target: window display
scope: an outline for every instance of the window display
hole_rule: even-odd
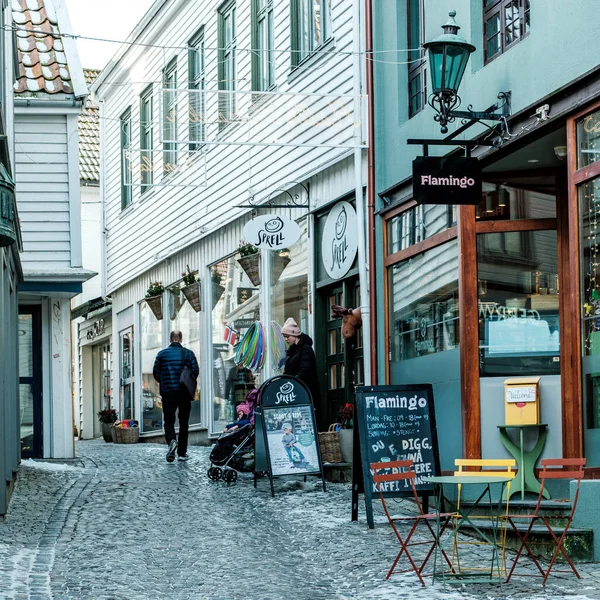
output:
[[[142,387],[141,409],[142,413],[141,432],[160,431],[163,427],[162,404],[159,392],[159,385],[153,377],[153,366],[157,353],[163,348],[162,337],[162,322],[157,320],[147,303],[143,301],[140,305],[141,345]]]

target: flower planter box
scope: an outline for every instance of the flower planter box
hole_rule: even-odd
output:
[[[195,312],[199,312],[201,309],[200,284],[200,282],[195,282],[191,284],[182,288],[181,290],[187,300],[193,308]]]
[[[255,254],[237,259],[238,262],[245,272],[254,286],[257,287],[261,284],[260,263],[260,253]],[[282,256],[278,254],[273,254],[273,273],[272,284],[276,284],[290,260],[290,258],[286,256]]]
[[[162,295],[160,296],[156,296],[150,297],[145,299],[149,307],[158,321],[163,319],[162,302]]]
[[[170,305],[170,319],[175,320],[182,307],[185,303],[185,298],[181,298],[179,293],[176,294],[172,292],[171,293],[173,297],[172,301],[172,305]]]
[[[221,298],[225,290],[225,287],[219,284],[213,283],[212,286],[212,306],[213,310],[214,308]]]

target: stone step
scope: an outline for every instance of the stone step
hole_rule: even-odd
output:
[[[568,530],[565,542],[565,548],[573,562],[584,563],[593,561],[593,531],[589,529],[581,529],[572,527]],[[549,561],[555,548],[555,543],[549,531],[542,522],[538,520],[538,524],[534,525],[528,539],[528,544],[534,555],[544,560]],[[510,525],[507,525],[506,548],[517,551],[520,546],[520,540]],[[492,520],[484,518],[473,519],[477,527],[486,535],[491,536],[493,529]],[[478,532],[467,523],[461,526],[461,532],[480,539]],[[515,524],[518,531],[524,535],[530,523],[523,518],[523,523],[517,522]],[[554,534],[559,538],[564,530],[560,523],[556,523],[551,523]],[[564,558],[559,553],[559,562],[564,562]]]

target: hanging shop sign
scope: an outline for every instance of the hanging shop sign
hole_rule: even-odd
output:
[[[260,388],[260,406],[256,409],[255,468],[257,472],[265,472],[269,477],[272,495],[274,495],[273,478],[289,475],[321,475],[324,490],[325,486],[313,404],[310,392],[304,383],[295,377],[285,376],[277,376],[266,381]]]
[[[257,247],[272,250],[280,250],[288,247],[295,243],[300,237],[301,233],[300,228],[296,222],[284,216],[268,215],[257,216],[245,224],[243,231],[243,236],[247,242]]]
[[[477,158],[457,156],[426,157],[418,157],[413,160],[413,192],[415,201],[419,204],[468,205],[478,205],[482,199],[482,191],[481,168]]]
[[[350,203],[343,201],[335,205],[328,214],[323,231],[321,244],[322,258],[326,272],[333,279],[339,279],[345,276],[354,263],[358,248],[358,225],[356,212]]]

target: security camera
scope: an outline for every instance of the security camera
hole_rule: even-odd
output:
[[[555,156],[560,160],[564,160],[566,158],[567,154],[567,147],[565,146],[555,146],[554,149]]]

